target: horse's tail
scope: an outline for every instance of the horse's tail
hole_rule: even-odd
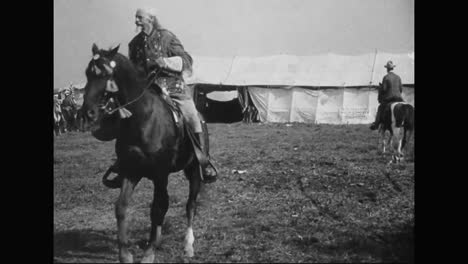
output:
[[[409,105],[408,109],[408,113],[407,118],[408,118],[407,123],[408,124],[410,129],[413,130],[414,130],[415,125],[414,116],[414,111],[415,111],[413,106]]]
[[[414,109],[412,105],[408,104],[397,104],[394,108],[392,113],[394,118],[395,118],[395,126],[398,127],[403,127],[410,128],[414,126]]]
[[[406,104],[402,106],[403,114],[403,118],[401,119],[405,122],[403,122],[404,133],[402,141],[402,147],[404,147],[407,143],[409,135],[410,137],[409,133],[413,133],[414,129],[414,108],[411,104]]]

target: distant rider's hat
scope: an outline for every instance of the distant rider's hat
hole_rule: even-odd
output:
[[[394,69],[392,68],[396,67],[396,64],[395,66],[391,60],[389,61],[388,61],[384,67],[390,69]]]

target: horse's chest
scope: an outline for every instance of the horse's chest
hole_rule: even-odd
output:
[[[140,144],[136,145],[128,145],[124,147],[117,147],[117,154],[119,157],[119,159],[126,160],[130,163],[136,164],[147,167],[150,166],[160,166],[166,162],[171,159],[174,154],[175,150],[161,146],[156,146],[153,144],[145,144],[141,145]]]

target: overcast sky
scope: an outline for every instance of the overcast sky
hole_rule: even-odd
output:
[[[414,0],[169,0],[54,0],[54,87],[63,87],[71,82],[78,83],[86,81],[84,70],[91,57],[91,47],[93,42],[102,48],[107,48],[121,43],[120,52],[127,55],[128,43],[135,34],[134,14],[138,7],[153,7],[157,10],[159,19],[162,25],[176,34],[183,44],[186,50],[193,55],[214,56],[264,56],[280,54],[301,55],[310,55],[326,52],[332,52],[342,54],[356,54],[372,52],[376,49],[396,53],[414,51]]]

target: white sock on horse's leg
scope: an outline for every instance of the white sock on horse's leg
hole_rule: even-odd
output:
[[[156,247],[160,247],[160,246],[162,242],[162,226],[158,225],[156,229],[156,239],[155,243]]]
[[[194,239],[193,231],[192,227],[188,227],[186,232],[185,241],[185,252],[187,257],[193,257],[194,255],[194,251],[193,247]]]

